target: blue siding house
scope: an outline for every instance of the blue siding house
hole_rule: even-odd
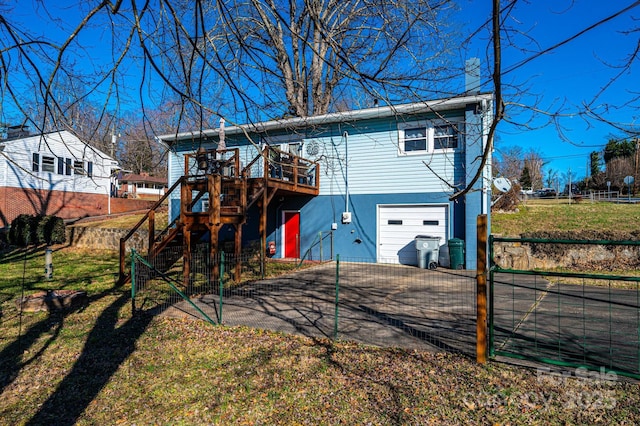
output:
[[[169,187],[186,174],[185,155],[192,156],[200,149],[213,150],[224,148],[238,153],[240,166],[249,178],[266,173],[264,168],[281,163],[255,160],[258,156],[266,157],[273,146],[282,155],[308,160],[307,175],[300,172],[295,176],[299,183],[316,187],[316,193],[275,192],[264,210],[250,205],[242,231],[243,244],[258,240],[272,248],[272,257],[324,259],[340,254],[340,258],[417,265],[415,238],[419,234],[439,237],[441,265],[448,266],[447,242],[454,237],[465,241],[465,268],[476,268],[476,217],[490,212],[491,162],[482,169],[482,177],[466,195],[456,200],[450,200],[452,194],[467,187],[478,169],[483,151],[487,144],[488,128],[491,120],[493,98],[492,94],[473,94],[424,102],[371,108],[302,118],[289,118],[253,124],[221,127],[217,129],[160,136],[160,140],[170,147],[169,164]],[[175,190],[169,199],[170,219],[180,215],[180,192]],[[231,239],[232,230],[227,226],[220,229],[220,242]],[[207,209],[208,198],[202,197],[200,208]],[[282,168],[275,167],[269,173],[281,174]],[[267,223],[260,224],[263,211]]]

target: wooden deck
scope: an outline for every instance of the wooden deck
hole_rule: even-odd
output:
[[[268,147],[246,166],[241,169],[239,149],[219,151],[199,149],[197,153],[185,155],[185,173],[166,193],[129,233],[120,242],[120,281],[124,282],[130,278],[125,273],[125,260],[128,242],[146,222],[149,232],[149,248],[147,256],[149,260],[160,254],[165,247],[179,242],[183,245],[184,273],[185,285],[189,282],[192,244],[208,232],[212,258],[217,255],[219,248],[218,235],[222,225],[232,225],[235,229],[235,253],[239,259],[242,239],[242,226],[247,220],[247,212],[254,204],[260,212],[259,225],[263,252],[266,248],[266,229],[268,206],[275,196],[286,197],[303,195],[316,196],[319,192],[319,164],[272,147]],[[180,189],[180,215],[167,228],[159,232],[155,228],[155,212],[170,195]],[[238,274],[241,266],[238,262]]]

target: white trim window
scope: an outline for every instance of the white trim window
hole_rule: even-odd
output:
[[[410,122],[399,125],[398,130],[398,154],[402,156],[409,155],[419,155],[431,153],[443,153],[452,152],[462,147],[461,137],[462,133],[461,129],[462,121],[450,121],[438,120],[434,121]]]

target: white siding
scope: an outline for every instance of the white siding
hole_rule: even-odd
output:
[[[70,133],[67,131],[35,136],[3,142],[5,146],[2,158],[3,166],[0,170],[4,173],[2,184],[7,187],[65,191],[66,192],[78,192],[100,194],[107,194],[110,189],[110,178],[111,170],[117,163],[107,155],[86,145]],[[74,161],[83,161],[86,172],[88,161],[92,163],[92,177],[73,173],[70,175],[58,174],[58,158],[64,158],[66,168],[66,159],[70,159],[72,166]],[[54,172],[42,171],[42,156],[54,157]],[[32,171],[32,153],[38,153],[40,157],[40,168],[38,172]]]

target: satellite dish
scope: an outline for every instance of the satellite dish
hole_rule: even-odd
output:
[[[507,192],[511,189],[512,185],[510,181],[506,178],[502,177],[500,177],[493,180],[493,184],[496,189],[500,192]]]

